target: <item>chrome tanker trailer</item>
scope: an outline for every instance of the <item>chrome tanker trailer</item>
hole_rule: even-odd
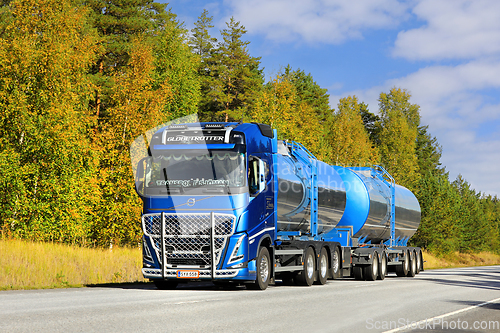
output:
[[[366,168],[347,168],[328,165],[318,160],[304,147],[296,142],[277,141],[277,133],[269,125],[233,123],[196,123],[166,126],[154,133],[148,148],[148,155],[140,161],[136,168],[136,190],[143,200],[143,275],[155,282],[158,288],[174,288],[180,282],[192,280],[210,280],[217,284],[244,283],[259,289],[266,289],[269,283],[280,280],[285,284],[311,285],[314,281],[322,285],[330,278],[352,277],[367,280],[384,279],[387,273],[393,271],[399,276],[413,276],[423,269],[421,249],[407,246],[407,241],[417,230],[420,220],[420,209],[417,199],[409,190],[396,184],[392,178],[382,167]]]

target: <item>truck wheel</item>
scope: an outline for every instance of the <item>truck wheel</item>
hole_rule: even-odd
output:
[[[419,274],[422,269],[422,254],[421,250],[418,250],[416,253],[416,261],[417,267],[416,274]]]
[[[370,264],[364,267],[364,271],[363,274],[366,280],[369,281],[374,281],[377,279],[379,270],[379,264],[378,266],[379,260],[378,254],[375,250],[372,255],[372,260]]]
[[[415,277],[417,269],[417,263],[416,254],[413,250],[412,252],[412,255],[410,259],[410,267],[409,271],[407,275],[409,277]]]
[[[409,256],[410,256],[408,251],[406,249],[405,253],[404,260],[401,264],[396,266],[396,275],[399,277],[405,277],[408,275],[410,260]]]
[[[381,254],[381,259],[380,261],[378,279],[380,280],[384,280],[386,275],[387,275],[387,257],[384,251]]]
[[[271,262],[269,252],[266,247],[261,247],[256,261],[257,270],[256,271],[256,282],[250,285],[251,289],[258,290],[263,290],[267,289],[270,281],[271,273]]]
[[[337,246],[334,251],[332,253],[332,258],[331,267],[332,265],[331,271],[331,275],[333,279],[338,279],[342,276],[341,275],[340,255],[339,250]]]
[[[315,257],[313,249],[309,246],[305,251],[303,259],[303,269],[296,275],[295,280],[296,284],[304,286],[310,286],[314,283],[315,265]]]
[[[317,280],[318,284],[322,285],[326,284],[328,277],[329,270],[328,265],[328,257],[326,248],[323,247],[320,254],[319,261],[319,265],[317,273],[318,274],[318,278]]]
[[[172,290],[176,288],[178,284],[178,282],[174,280],[155,280],[153,281],[157,289],[162,290]]]
[[[363,267],[361,266],[354,266],[353,269],[353,275],[356,280],[364,280],[363,271]]]

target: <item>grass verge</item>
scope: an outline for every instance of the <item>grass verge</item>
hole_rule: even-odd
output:
[[[136,248],[93,249],[52,243],[40,243],[15,240],[0,240],[0,290],[21,289],[36,289],[74,287],[97,284],[145,281],[141,275],[142,259],[141,249]]]
[[[457,267],[483,266],[496,265],[500,265],[500,255],[489,252],[482,252],[474,254],[463,253],[455,252],[447,254],[441,255],[437,255],[424,251],[423,253],[424,265],[424,269],[454,268]]]

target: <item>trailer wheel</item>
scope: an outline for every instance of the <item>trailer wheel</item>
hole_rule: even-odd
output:
[[[361,266],[354,266],[353,269],[353,275],[356,280],[364,280],[363,271],[363,267]]]
[[[387,275],[387,257],[385,252],[382,252],[381,255],[381,259],[380,261],[378,279],[380,280],[384,280],[386,275]]]
[[[172,290],[176,288],[178,284],[178,281],[172,280],[153,280],[154,283],[157,289],[162,290]]]
[[[375,281],[377,278],[379,274],[379,264],[378,266],[379,260],[378,254],[375,250],[372,255],[372,259],[370,264],[366,266],[364,266],[364,270],[363,274],[366,280],[369,281]]]
[[[396,275],[399,277],[405,277],[408,275],[410,260],[409,256],[411,255],[409,253],[406,249],[404,257],[404,261],[401,264],[396,266]]]
[[[419,254],[420,262],[420,271],[424,271],[424,265],[423,254],[421,250],[420,252],[420,256]]]
[[[322,285],[326,284],[328,277],[329,270],[328,263],[328,257],[326,248],[322,247],[319,259],[319,265],[317,273],[318,274],[318,278],[317,280],[318,284]]]
[[[415,277],[417,269],[417,263],[416,254],[413,250],[410,259],[410,268],[407,275],[409,277]]]
[[[314,283],[315,265],[315,257],[313,249],[309,246],[305,251],[303,259],[303,269],[296,275],[295,280],[296,284],[306,286],[310,286]]]
[[[333,252],[332,251],[331,268],[331,275],[333,279],[337,279],[340,278],[341,274],[341,268],[340,261],[341,259],[338,246],[337,246]]]
[[[259,290],[263,290],[267,289],[270,281],[271,271],[271,262],[269,252],[267,248],[263,246],[259,250],[256,262],[257,269],[256,272],[256,281],[252,284],[249,285],[250,289]]]
[[[422,254],[421,250],[418,250],[416,253],[416,261],[417,267],[416,274],[419,274],[422,269]]]

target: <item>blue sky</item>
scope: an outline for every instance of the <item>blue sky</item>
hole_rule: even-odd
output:
[[[500,0],[354,0],[228,0],[212,1],[190,0],[171,0],[168,5],[189,30],[205,8],[214,19],[213,36],[219,38],[219,30],[226,28],[225,22],[232,16],[247,29],[246,40],[250,41],[249,50],[252,56],[259,57],[267,79],[271,78],[283,67],[290,64],[293,69],[299,68],[312,75],[320,86],[329,90],[331,107],[336,108],[339,98],[354,95],[369,105],[370,112],[378,113],[378,95],[395,87],[408,90],[412,94],[411,102],[421,106],[422,124],[429,125],[429,131],[443,147],[442,162],[453,181],[459,173],[479,192],[500,196]]]

